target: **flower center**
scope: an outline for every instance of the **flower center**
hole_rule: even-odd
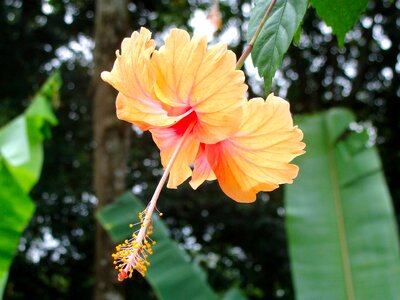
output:
[[[180,120],[175,124],[172,127],[175,131],[177,135],[182,135],[186,132],[189,127],[193,127],[197,124],[198,118],[196,112],[192,111],[194,110],[189,110],[185,113],[188,113],[185,117]]]

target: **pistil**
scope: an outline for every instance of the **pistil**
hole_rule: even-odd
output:
[[[119,270],[118,280],[121,281],[129,277],[131,277],[134,270],[138,271],[143,277],[146,274],[147,268],[150,264],[147,260],[148,256],[152,254],[152,250],[151,246],[155,245],[155,241],[151,240],[150,236],[153,230],[153,226],[151,225],[152,215],[156,206],[158,198],[173,165],[187,137],[191,132],[195,123],[191,123],[186,130],[174,151],[174,152],[162,176],[150,201],[147,207],[143,212],[139,213],[140,225],[140,229],[136,232],[132,234],[132,238],[124,241],[124,242],[116,247],[116,252],[113,256],[116,269]],[[130,227],[134,227],[132,223]]]

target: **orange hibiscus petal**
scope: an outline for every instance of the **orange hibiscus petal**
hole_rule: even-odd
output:
[[[161,112],[157,114],[157,110],[151,111],[144,111],[139,109],[136,101],[132,99],[127,97],[123,93],[119,92],[117,96],[116,103],[116,109],[117,117],[121,120],[129,122],[139,127],[143,131],[147,130],[156,124],[160,126],[170,125],[171,120],[167,119],[166,120],[161,117],[166,112]]]
[[[193,189],[197,189],[205,180],[211,181],[216,179],[216,177],[209,163],[205,154],[205,145],[201,143],[196,159],[194,163],[194,169],[192,175],[191,181],[189,183]]]
[[[141,28],[140,32],[135,31],[130,38],[125,38],[122,43],[121,48],[121,53],[116,51],[117,58],[111,72],[102,72],[101,76],[103,80],[107,82],[120,92],[117,102],[117,114],[120,119],[130,122],[142,128],[150,126],[167,126],[172,124],[177,121],[177,118],[171,118],[167,116],[167,111],[163,108],[163,104],[158,99],[154,92],[155,74],[149,58],[155,49],[155,43],[151,36],[151,32],[144,28]]]
[[[302,131],[293,125],[288,102],[271,94],[266,101],[260,98],[252,99],[244,107],[243,121],[237,133],[225,140],[213,145],[206,145],[205,149],[208,160],[217,178],[222,190],[230,197],[239,202],[254,202],[258,191],[271,191],[277,188],[280,184],[289,183],[297,176],[298,166],[288,163],[294,158],[304,152],[305,144],[301,142],[303,136]]]
[[[198,121],[194,128],[194,133],[201,142],[208,143],[215,143],[228,137],[234,131],[240,112],[240,107],[243,103],[247,87],[244,83],[244,75],[242,71],[236,70],[236,55],[231,51],[227,50],[226,45],[218,44],[207,49],[207,42],[205,38],[194,37],[190,39],[188,32],[174,28],[167,37],[165,45],[153,54],[152,61],[156,74],[156,81],[155,90],[157,95],[165,104],[175,108],[169,112],[175,116],[192,108],[197,115]]]

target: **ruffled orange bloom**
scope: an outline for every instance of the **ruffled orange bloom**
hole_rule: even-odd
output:
[[[205,37],[195,37],[191,39],[186,30],[172,29],[164,44],[159,50],[155,50],[155,42],[151,38],[151,34],[146,28],[141,28],[140,33],[134,32],[131,37],[123,40],[120,54],[117,50],[117,58],[111,72],[102,72],[102,79],[109,83],[119,91],[116,104],[118,118],[132,123],[144,130],[151,129],[155,140],[161,150],[162,161],[164,166],[169,162],[176,145],[176,139],[180,139],[188,128],[193,127],[184,145],[185,151],[181,152],[178,158],[179,163],[174,164],[170,174],[168,187],[175,188],[191,175],[190,165],[198,152],[199,143],[215,143],[228,137],[238,125],[238,116],[247,88],[244,82],[244,75],[242,71],[236,70],[236,55],[223,44],[217,44],[207,49],[207,41]]]
[[[295,157],[304,153],[305,144],[301,142],[303,135],[301,130],[293,126],[292,118],[290,114],[288,102],[271,94],[265,101],[261,98],[252,99],[243,106],[244,111],[240,126],[237,131],[228,138],[215,144],[203,145],[198,155],[190,184],[193,188],[197,188],[205,180],[216,177],[223,191],[230,197],[239,202],[253,202],[256,198],[256,194],[260,191],[271,191],[278,188],[279,184],[292,183],[292,179],[296,177],[298,172],[298,166],[288,163]]]
[[[132,239],[117,247],[117,252],[114,257],[120,280],[130,277],[135,269],[144,276],[148,264],[146,258],[151,252],[151,245],[147,240],[151,232],[151,219],[160,191],[169,175],[168,188],[175,188],[192,175],[190,184],[195,189],[206,180],[217,180],[223,191],[230,197],[239,202],[253,202],[260,191],[271,191],[284,183],[291,183],[298,173],[298,167],[289,163],[295,157],[303,153],[302,131],[293,125],[288,102],[272,94],[265,100],[258,98],[248,101],[244,98],[247,89],[242,71],[236,70],[236,56],[221,43],[208,48],[205,37],[190,37],[186,30],[172,29],[164,45],[157,51],[148,29],[141,28],[140,32],[134,32],[130,38],[124,39],[111,72],[103,72],[101,77],[119,91],[116,104],[118,118],[129,122],[144,130],[150,130],[154,140],[160,150],[161,159],[165,172],[146,210],[141,213],[140,217],[142,224],[140,229],[132,235]]]

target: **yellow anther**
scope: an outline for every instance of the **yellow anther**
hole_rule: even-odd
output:
[[[153,232],[153,227],[150,216],[147,216],[148,210],[146,209],[138,214],[141,223],[137,224],[141,229],[135,231],[129,240],[127,239],[120,244],[116,246],[116,253],[112,254],[113,262],[115,269],[119,271],[119,277],[123,278],[132,278],[134,270],[144,276],[147,271],[147,267],[151,264],[147,261],[149,254],[153,253],[151,246],[157,243],[150,238],[150,236]],[[128,225],[131,229],[136,226],[136,224],[132,223]]]

